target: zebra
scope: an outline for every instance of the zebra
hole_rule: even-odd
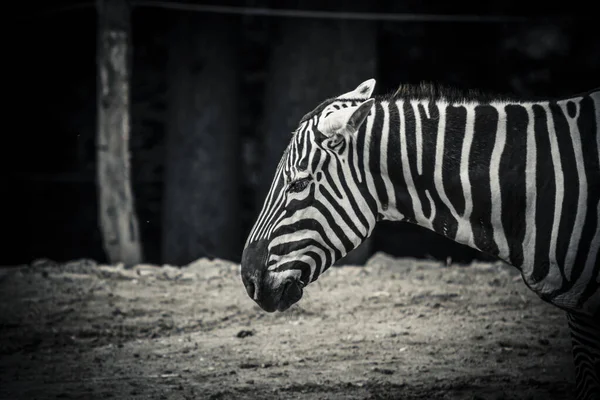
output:
[[[241,278],[249,296],[266,312],[284,311],[302,298],[304,287],[313,282],[333,264],[369,237],[379,220],[401,221],[418,225],[494,257],[518,269],[525,285],[543,300],[565,311],[570,330],[576,378],[575,391],[578,399],[600,399],[600,292],[599,288],[600,202],[600,88],[568,97],[531,99],[486,94],[480,91],[461,91],[435,84],[401,85],[394,93],[373,96],[376,79],[368,79],[351,91],[325,100],[301,118],[277,166],[272,183],[254,225],[248,235],[242,255]]]

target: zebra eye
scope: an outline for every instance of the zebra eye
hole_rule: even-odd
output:
[[[308,186],[310,182],[310,178],[306,177],[295,181],[290,184],[288,188],[288,192],[290,192],[297,193],[302,191]]]

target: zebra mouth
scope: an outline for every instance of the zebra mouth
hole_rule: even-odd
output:
[[[278,311],[284,311],[286,310],[301,299],[303,294],[303,286],[300,282],[295,279],[290,279],[285,282],[281,295],[280,300],[277,307]]]

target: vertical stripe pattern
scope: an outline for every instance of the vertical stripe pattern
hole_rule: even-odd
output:
[[[371,92],[365,82],[361,89],[325,102],[301,121],[281,159],[263,205],[245,246],[264,245],[261,268],[275,289],[291,278],[297,280],[303,287],[315,280],[336,261],[361,244],[372,232],[377,222],[383,219],[410,222],[444,235],[450,239],[496,256],[519,269],[526,285],[544,300],[568,312],[572,336],[579,399],[598,394],[600,378],[594,368],[600,361],[600,328],[593,321],[600,317],[599,261],[600,237],[600,90],[575,97],[537,102],[498,100],[452,100],[442,97],[375,98],[374,102],[353,96]],[[254,298],[258,299],[259,290],[251,286]]]
[[[336,260],[355,248],[370,235],[378,219],[405,220],[438,232],[458,242],[494,255],[520,269],[528,286],[543,298],[567,309],[590,306],[598,309],[598,271],[595,267],[598,256],[600,216],[600,192],[588,188],[599,185],[598,92],[575,98],[534,103],[502,101],[479,103],[473,101],[453,102],[443,99],[401,99],[376,101],[368,116],[354,135],[342,134],[331,135],[318,129],[320,118],[328,118],[356,108],[362,100],[349,98],[337,99],[296,129],[276,171],[271,187],[247,243],[270,240],[270,270],[276,271],[302,255],[302,246],[318,246],[305,278],[313,281]],[[311,178],[305,190],[291,195],[287,189],[292,182],[304,177]]]

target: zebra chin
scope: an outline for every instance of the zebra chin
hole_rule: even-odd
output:
[[[292,274],[293,270],[279,271],[269,271],[266,263],[267,255],[267,248],[268,244],[266,240],[262,240],[253,243],[249,243],[242,255],[241,272],[241,277],[249,297],[253,299],[265,312],[284,311],[296,303],[302,298],[304,285],[299,279],[296,274]]]

